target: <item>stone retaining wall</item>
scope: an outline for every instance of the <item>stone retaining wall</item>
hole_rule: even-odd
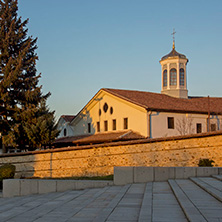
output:
[[[114,181],[75,180],[69,180],[47,179],[9,179],[3,180],[3,197],[25,196],[26,195],[40,194],[54,192],[58,192],[70,190],[76,190],[90,188],[101,188],[106,186],[119,185],[123,185],[135,183],[141,183],[154,182],[167,181],[170,179],[186,179],[192,177],[203,177],[222,174],[222,167],[114,167]]]
[[[91,188],[102,188],[104,187],[113,185],[113,181],[104,181],[82,180],[59,180],[53,179],[49,180],[41,179],[5,179],[7,180],[3,180],[3,197],[25,196],[26,195],[41,194],[53,192],[60,192],[70,190],[77,190]]]
[[[122,185],[134,183],[158,182],[168,181],[170,179],[187,179],[191,177],[208,177],[214,175],[221,175],[222,173],[222,167],[115,167],[114,170],[114,184],[117,185]]]
[[[41,151],[13,154],[5,154],[0,156],[0,165],[6,163],[13,163],[16,167],[16,178],[25,177],[52,177],[89,176],[107,175],[112,174],[114,166],[135,166],[170,167],[177,166],[181,167],[188,166],[197,166],[200,158],[205,158],[214,159],[216,166],[222,166],[222,132],[216,132],[218,133],[200,134],[191,136],[156,139],[147,140],[149,139],[134,141],[109,143],[105,144],[88,146],[84,146]]]

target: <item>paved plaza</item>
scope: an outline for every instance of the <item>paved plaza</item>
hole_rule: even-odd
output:
[[[222,221],[222,186],[221,175],[214,177],[207,177],[176,180],[170,180],[167,182],[153,182],[136,184],[132,184],[121,186],[108,186],[104,188],[97,188],[81,190],[73,190],[62,192],[7,198],[0,198],[0,221],[15,222],[56,222],[93,221],[100,222],[105,221],[109,222],[116,221],[124,222],[138,221],[143,222],[147,221],[162,222],[204,221],[217,222]]]

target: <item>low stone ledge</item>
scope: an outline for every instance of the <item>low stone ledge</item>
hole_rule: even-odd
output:
[[[113,181],[103,181],[97,180],[99,181],[91,180],[58,180],[30,179],[5,179],[7,180],[3,180],[3,197],[8,197],[23,196],[27,195],[40,194],[54,192],[60,192],[70,190],[77,190],[91,188],[101,188],[107,186],[111,186],[113,185]]]
[[[167,181],[170,179],[186,179],[192,177],[205,177],[213,175],[217,175],[222,174],[222,167],[147,167],[143,166],[145,167],[114,167],[114,185],[123,185],[133,183],[139,183],[154,182]]]

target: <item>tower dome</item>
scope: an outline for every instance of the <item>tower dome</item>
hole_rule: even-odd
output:
[[[160,61],[170,58],[175,57],[185,59],[187,59],[185,55],[178,53],[175,49],[175,44],[173,41],[173,47],[171,51],[171,52],[166,55],[162,57]]]
[[[161,93],[171,96],[179,98],[188,98],[187,81],[186,66],[188,62],[188,60],[185,55],[178,53],[175,49],[175,41],[173,41],[173,46],[171,52],[161,58],[160,62],[162,69],[162,82]]]

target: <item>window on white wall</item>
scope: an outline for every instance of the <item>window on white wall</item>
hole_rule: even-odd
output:
[[[128,129],[128,118],[124,118],[124,129]]]
[[[116,130],[116,119],[113,119],[113,130]]]
[[[108,121],[106,121],[108,120],[104,121],[104,131],[108,131]]]
[[[91,125],[92,124],[88,123],[88,133],[91,133]]]
[[[168,117],[168,129],[174,129],[174,117]]]
[[[100,122],[97,122],[97,132],[100,132]]]
[[[216,131],[216,124],[211,124],[211,131]]]
[[[201,123],[197,123],[196,126],[196,132],[198,133],[202,133],[202,124]]]
[[[65,128],[63,132],[64,137],[67,136],[67,129]]]

